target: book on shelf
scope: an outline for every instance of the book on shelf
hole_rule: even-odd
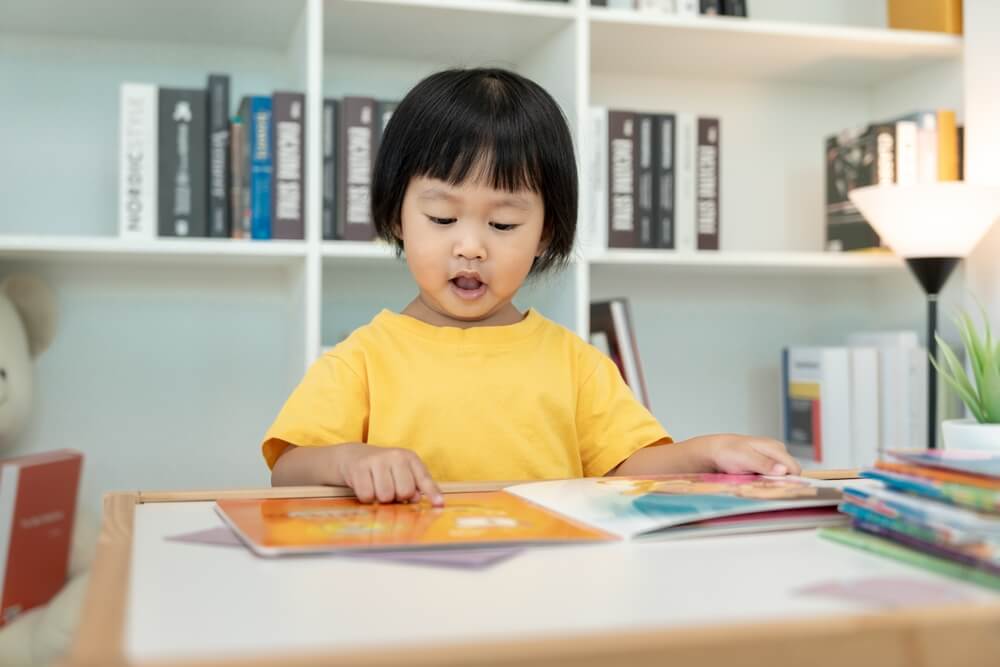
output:
[[[337,197],[339,176],[337,154],[339,136],[338,129],[340,100],[326,97],[323,101],[322,137],[322,239],[327,240],[337,239],[337,222],[338,202]]]
[[[221,74],[213,74],[208,77],[209,167],[209,179],[208,235],[217,238],[232,237],[230,209],[231,185],[229,181],[232,170],[230,162],[231,155],[230,144],[231,137],[230,114],[230,76]]]
[[[783,438],[793,456],[822,467],[838,469],[871,465],[878,457],[880,438],[878,352],[872,347],[832,347],[788,347],[782,351],[782,374]]]
[[[959,179],[961,158],[954,110],[945,109],[923,109],[894,118],[862,127],[849,128],[827,138],[825,143],[826,213],[826,247],[830,251],[885,250],[878,236],[849,199],[848,193],[855,188],[878,184],[912,184]]]
[[[271,96],[248,95],[241,100],[239,114],[244,121],[246,129],[245,138],[247,145],[248,163],[245,173],[245,184],[247,195],[251,239],[266,240],[272,238],[272,223],[271,216],[272,198],[273,148],[271,128],[273,107]]]
[[[378,134],[376,120],[376,99],[369,97],[347,96],[342,99],[339,138],[340,149],[339,180],[341,194],[339,198],[340,206],[337,223],[337,239],[366,241],[374,239],[375,233],[370,211],[371,177]]]
[[[248,182],[249,184],[248,167],[248,144],[246,136],[246,124],[240,115],[233,115],[230,121],[230,147],[231,157],[230,162],[231,172],[228,179],[230,184],[230,230],[232,239],[247,239],[251,238]]]
[[[649,409],[650,405],[630,311],[627,299],[617,298],[607,301],[592,302],[590,306],[590,342],[609,357],[613,361],[637,400]]]
[[[208,235],[208,115],[207,93],[205,89],[175,88],[164,87],[159,89],[158,168],[158,232],[161,237],[204,237]]]
[[[720,123],[718,118],[698,117],[689,113],[653,113],[593,107],[590,118],[592,142],[590,149],[591,181],[591,215],[587,241],[595,248],[656,248],[689,251],[718,249],[720,237]]]
[[[871,469],[862,472],[862,476],[876,484],[845,489],[841,511],[852,519],[851,528],[827,536],[842,542],[879,553],[936,571],[1000,589],[1000,453],[980,450],[908,450],[892,450]]]
[[[899,29],[941,32],[958,35],[963,33],[962,0],[888,0],[888,24],[891,29]]]
[[[304,220],[305,186],[304,177],[305,97],[302,93],[290,92],[275,92],[272,97],[273,113],[273,135],[272,210],[272,238],[298,240],[304,239]]]
[[[263,556],[364,550],[391,550],[510,545],[547,545],[609,542],[653,537],[678,538],[713,534],[755,532],[844,523],[835,508],[843,497],[838,484],[795,477],[765,477],[753,475],[687,474],[636,477],[572,479],[515,484],[501,491],[448,494],[441,508],[422,503],[365,505],[352,498],[272,499],[217,500],[215,510],[251,550]]]
[[[64,449],[0,460],[0,626],[9,623],[20,614],[49,601],[66,584],[77,499],[77,494],[83,457],[80,452]]]
[[[152,239],[157,235],[158,183],[158,89],[155,85],[140,83],[123,83],[120,87],[119,130],[119,233],[121,237],[133,239]]]

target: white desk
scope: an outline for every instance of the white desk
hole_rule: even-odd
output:
[[[171,542],[166,537],[221,525],[210,502],[157,502],[138,504],[130,496],[135,518],[129,547],[131,567],[122,596],[121,626],[109,635],[82,626],[73,664],[114,660],[128,664],[255,660],[285,664],[500,664],[614,664],[638,647],[649,657],[668,657],[670,646],[684,646],[720,665],[742,656],[751,664],[784,656],[790,665],[803,659],[802,651],[829,644],[828,657],[842,660],[856,640],[870,659],[902,641],[899,656],[913,656],[921,628],[949,628],[949,636],[966,631],[993,640],[978,646],[993,658],[981,664],[1000,664],[1000,595],[821,539],[813,531],[531,549],[485,569],[470,571],[328,556],[262,560],[243,548]],[[947,584],[965,598],[963,605],[949,608],[887,612],[831,598],[803,595],[796,589],[818,582],[872,576],[899,577]],[[964,663],[952,651],[946,664],[976,664],[977,651]],[[794,639],[780,652],[773,642]],[[931,665],[934,652],[920,654]]]

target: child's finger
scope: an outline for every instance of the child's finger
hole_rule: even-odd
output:
[[[780,464],[768,455],[753,448],[743,447],[740,452],[737,461],[737,465],[742,469],[741,472],[755,473],[765,475],[784,474],[784,471],[778,472],[776,468]]]
[[[443,495],[424,465],[418,458],[414,457],[410,462],[411,471],[413,473],[416,485],[421,494],[431,502],[435,506],[444,506],[444,500]]]
[[[395,499],[399,501],[406,501],[412,499],[417,493],[417,488],[413,473],[410,467],[404,464],[393,464],[390,469],[395,489]]]
[[[350,485],[359,501],[363,503],[371,503],[375,498],[374,488],[370,470],[366,468],[364,469],[356,470],[351,473]]]
[[[388,466],[378,465],[373,465],[371,469],[374,486],[374,494],[376,499],[382,503],[388,503],[393,502],[396,498],[396,491],[394,481],[391,470]]]
[[[754,448],[773,459],[774,465],[783,467],[779,470],[776,466],[772,474],[780,475],[783,474],[791,474],[796,475],[801,472],[801,465],[788,453],[783,444],[777,441],[768,440],[753,444]]]

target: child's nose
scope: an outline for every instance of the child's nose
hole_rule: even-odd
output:
[[[482,261],[486,259],[486,250],[484,242],[480,235],[473,230],[466,229],[460,232],[459,238],[455,241],[454,252],[455,256],[470,260],[474,259]]]

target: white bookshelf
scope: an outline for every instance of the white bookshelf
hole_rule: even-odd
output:
[[[864,0],[756,0],[752,20],[662,17],[569,4],[506,0],[57,0],[9,0],[0,9],[0,87],[17,98],[0,125],[4,195],[0,200],[0,276],[24,269],[48,279],[59,296],[61,324],[53,347],[39,360],[38,409],[22,446],[27,451],[74,445],[86,452],[85,494],[91,506],[109,488],[249,486],[268,482],[256,442],[314,355],[384,308],[401,308],[414,293],[404,264],[383,244],[321,241],[319,116],[322,97],[358,94],[397,100],[425,74],[453,65],[496,65],[515,69],[543,84],[561,105],[572,127],[581,159],[580,247],[566,272],[530,283],[517,300],[584,334],[591,299],[629,296],[654,412],[678,437],[719,429],[778,435],[778,352],[785,343],[835,343],[855,329],[907,326],[922,330],[921,294],[896,257],[823,254],[823,138],[836,130],[929,105],[962,109],[963,39],[949,36],[886,30],[883,3]],[[232,75],[232,104],[245,94],[297,88],[307,93],[307,239],[298,243],[194,239],[129,242],[116,237],[118,85],[125,80],[202,87],[209,71]],[[721,251],[695,253],[594,248],[589,245],[586,112],[591,105],[720,116],[722,122]]]

